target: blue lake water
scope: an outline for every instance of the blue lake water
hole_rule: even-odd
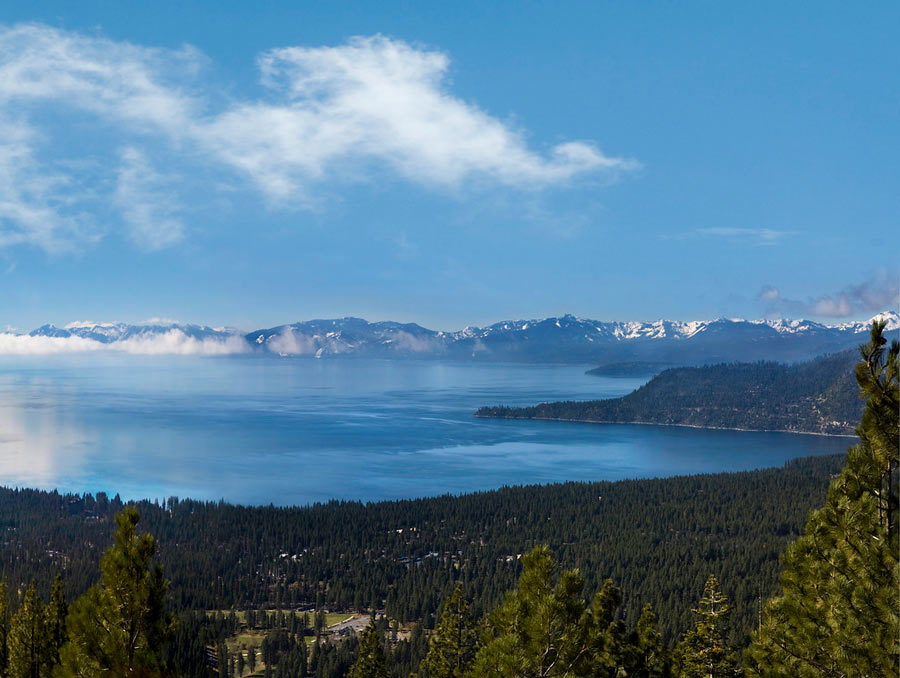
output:
[[[844,452],[852,440],[788,434],[698,430],[689,428],[474,419],[472,411],[485,404],[528,404],[549,400],[614,397],[634,390],[643,380],[601,378],[584,375],[585,366],[494,365],[407,361],[105,356],[74,357],[0,358],[0,485],[120,493],[125,498],[162,498],[172,495],[246,503],[304,504],[333,498],[375,500],[465,492],[515,484],[657,476],[739,470],[779,465],[793,457]]]

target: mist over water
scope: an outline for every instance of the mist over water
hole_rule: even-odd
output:
[[[476,419],[471,415],[480,405],[521,405],[550,400],[614,397],[630,392],[645,380],[601,378],[583,375],[587,366],[475,364],[422,361],[277,359],[269,357],[226,357],[90,355],[0,358],[0,485],[117,493],[126,498],[181,496],[253,504],[303,504],[331,499],[380,500],[474,491],[509,485],[741,470],[778,465],[793,457],[844,452],[852,439],[787,434],[710,431],[672,427],[583,424]]]

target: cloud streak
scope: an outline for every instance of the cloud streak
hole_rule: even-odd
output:
[[[186,335],[181,329],[174,328],[162,333],[148,333],[113,342],[106,343],[78,336],[58,337],[21,335],[9,333],[0,333],[0,355],[11,355],[20,356],[37,355],[41,356],[52,355],[107,352],[137,355],[194,355],[203,356],[234,355],[248,352],[250,348],[241,336],[231,336],[223,339],[211,338],[200,339]]]
[[[715,238],[739,242],[749,242],[757,245],[770,246],[778,244],[785,238],[799,234],[795,231],[781,230],[765,228],[710,227],[712,228],[701,228],[679,234],[674,238],[678,239],[701,238]]]
[[[762,288],[757,297],[766,304],[766,315],[778,314],[799,316],[808,315],[833,318],[847,318],[866,313],[874,313],[890,309],[896,309],[900,303],[900,279],[897,275],[883,274],[857,284],[848,285],[836,293],[802,300],[784,297],[776,287],[769,285]]]
[[[225,100],[208,76],[208,58],[192,47],[169,51],[69,32],[36,23],[0,28],[0,246],[27,244],[53,251],[103,237],[95,216],[102,206],[113,205],[117,225],[142,247],[153,251],[179,242],[185,230],[181,207],[187,200],[157,168],[188,165],[225,181],[252,186],[276,207],[310,207],[323,185],[340,185],[390,173],[403,181],[431,189],[456,191],[477,183],[522,190],[562,186],[583,175],[614,176],[639,167],[635,161],[606,155],[591,141],[570,140],[539,151],[530,147],[525,133],[453,94],[446,79],[451,60],[445,53],[381,36],[358,37],[332,47],[290,47],[264,52],[257,61],[264,94],[258,98]],[[76,171],[57,161],[61,154],[75,163],[94,159],[90,172]],[[69,125],[88,126],[90,141],[80,144],[69,132]]]

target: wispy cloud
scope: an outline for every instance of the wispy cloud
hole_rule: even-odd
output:
[[[900,276],[894,274],[882,274],[857,284],[848,285],[834,294],[829,294],[803,300],[784,297],[776,286],[767,285],[760,290],[757,298],[765,303],[767,316],[776,314],[798,316],[802,315],[837,318],[848,318],[864,313],[874,313],[886,310],[897,309],[900,304]]]
[[[36,23],[0,28],[0,206],[0,245],[29,244],[52,250],[103,236],[90,217],[103,205],[114,205],[120,224],[140,246],[153,250],[176,243],[185,233],[180,207],[186,200],[149,158],[165,154],[168,166],[194,163],[211,173],[248,183],[279,207],[308,207],[324,184],[342,185],[387,171],[410,183],[430,188],[457,190],[478,182],[519,189],[538,189],[566,184],[581,174],[612,176],[637,168],[637,162],[604,154],[592,141],[568,141],[540,151],[529,147],[526,133],[452,94],[446,77],[451,62],[445,53],[381,36],[359,37],[334,47],[292,47],[267,51],[257,59],[265,94],[257,99],[225,100],[205,74],[208,58],[192,47],[169,51],[65,31]],[[101,161],[88,183],[56,161],[62,149],[70,159],[95,157],[103,148],[120,163],[107,169]],[[91,143],[80,146],[66,128],[71,120],[83,126],[85,118],[93,122]]]
[[[142,355],[229,355],[247,352],[249,347],[242,337],[234,335],[224,338],[198,338],[189,336],[176,327],[166,332],[144,334],[113,342],[105,343],[79,336],[57,337],[21,335],[8,332],[0,333],[0,355],[49,355],[106,352]]]
[[[784,239],[798,234],[798,231],[782,230],[763,228],[709,227],[711,228],[700,228],[671,236],[675,239],[708,238],[715,238],[758,245],[769,246],[778,244]]]
[[[180,205],[176,192],[167,179],[154,170],[142,152],[135,148],[127,148],[121,153],[122,163],[118,173],[114,200],[129,228],[131,237],[146,250],[158,250],[178,242],[183,236],[183,223],[178,216]]]

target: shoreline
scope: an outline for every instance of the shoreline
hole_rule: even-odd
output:
[[[635,425],[664,426],[699,429],[704,430],[720,430],[746,432],[787,433],[791,434],[806,435],[840,438],[857,438],[857,434],[846,434],[776,429],[756,429],[746,428],[669,423],[634,421],[612,421],[581,419],[575,419],[551,417],[518,417],[487,415],[475,413],[473,417],[487,419],[519,420],[542,421],[554,421],[572,423],[615,425]]]

